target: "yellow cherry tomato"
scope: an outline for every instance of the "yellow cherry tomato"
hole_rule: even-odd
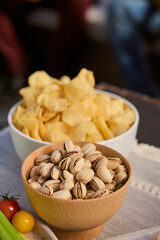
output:
[[[33,215],[27,211],[23,210],[19,210],[21,211],[16,212],[13,217],[12,219],[12,223],[15,229],[20,232],[22,233],[26,233],[31,231],[34,228],[35,224],[35,219]]]

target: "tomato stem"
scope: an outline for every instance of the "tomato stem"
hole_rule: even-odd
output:
[[[1,197],[6,200],[18,200],[19,199],[19,195],[14,195],[10,197],[7,195],[9,195],[9,191],[3,195],[0,195],[0,197]]]

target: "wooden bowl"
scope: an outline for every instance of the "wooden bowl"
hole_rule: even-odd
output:
[[[49,196],[43,194],[31,188],[27,181],[29,174],[30,170],[34,165],[35,158],[40,155],[45,154],[50,154],[52,151],[61,146],[61,143],[57,143],[42,147],[38,149],[33,152],[24,160],[21,171],[23,181],[27,196],[32,206],[35,211],[42,219],[48,223],[54,232],[60,240],[76,240],[81,239],[85,240],[92,239],[102,231],[103,225],[106,221],[110,219],[117,211],[121,205],[124,199],[131,177],[131,167],[127,160],[119,153],[114,150],[103,145],[95,144],[97,149],[97,150],[101,151],[103,155],[113,157],[120,157],[128,171],[128,179],[124,185],[118,190],[104,197],[99,198],[95,199],[81,200],[71,200],[55,199]],[[75,143],[81,146],[85,144],[85,142],[77,142]]]

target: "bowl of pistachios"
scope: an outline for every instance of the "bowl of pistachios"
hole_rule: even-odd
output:
[[[57,238],[63,240],[81,239],[86,240],[95,238],[102,230],[104,223],[112,217],[119,209],[125,197],[131,177],[131,167],[126,158],[116,151],[106,146],[89,142],[74,142],[67,140],[60,143],[51,144],[40,148],[31,153],[23,162],[21,172],[24,185],[27,196],[35,212],[48,224],[55,234]]]

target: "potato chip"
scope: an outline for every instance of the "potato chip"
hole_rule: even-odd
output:
[[[39,122],[35,115],[36,114],[32,111],[28,111],[24,112],[22,116],[21,117],[20,119],[19,117],[19,122],[18,122],[22,127],[27,128],[29,132],[31,137],[36,138],[34,139],[42,140],[39,134]]]
[[[97,128],[96,126],[93,122],[89,121],[91,122],[87,122],[85,123],[86,135],[86,142],[89,138],[91,142],[99,142],[104,140],[103,136],[102,135],[98,129]]]
[[[47,108],[48,110],[52,112],[52,111],[55,112],[60,112],[64,111],[67,107],[68,103],[66,99],[64,98],[53,98],[53,96],[49,94],[45,93],[42,93],[37,99],[38,104],[43,107]]]
[[[94,96],[94,90],[90,83],[89,83],[87,79],[83,78],[81,78],[75,77],[72,81],[67,84],[63,86],[64,91],[64,95],[67,100],[71,103],[75,103],[73,102],[84,100],[85,98]]]
[[[107,124],[105,121],[106,120],[102,117],[98,117],[95,122],[96,125],[98,129],[101,133],[104,139],[109,139],[114,137],[113,133],[112,133]]]
[[[115,118],[114,119],[110,125],[111,132],[112,132],[114,136],[117,136],[123,133],[129,129],[132,124],[135,120],[135,115],[132,110],[127,108],[124,112],[124,113],[120,115]]]
[[[51,121],[49,124],[49,121],[46,125],[45,123],[46,134],[45,132],[45,137],[44,137],[46,141],[56,142],[60,142],[70,138],[67,136],[67,133],[69,130],[68,126],[65,123],[61,122],[55,122],[51,124]]]
[[[31,87],[35,89],[41,90],[48,85],[52,83],[52,77],[48,75],[45,71],[37,71],[35,72],[31,75],[29,77],[28,82],[30,86]]]
[[[85,125],[83,122],[79,124],[71,129],[68,134],[69,134],[70,139],[73,141],[85,141],[86,135],[86,130]]]
[[[56,116],[57,112],[51,111],[50,111],[47,109],[43,108],[43,112],[42,119],[41,117],[42,122],[46,122],[52,119]]]
[[[62,116],[62,120],[70,126],[72,126],[72,127],[77,125],[78,124],[79,124],[84,121],[89,121],[93,118],[92,117],[88,111],[88,107],[87,106],[89,105],[86,105],[86,101],[81,101],[83,102],[76,102],[65,110],[64,112],[63,110]]]
[[[37,98],[40,93],[40,91],[36,89],[32,89],[31,87],[24,87],[26,88],[22,88],[19,92],[20,94],[23,98],[24,102],[27,107],[30,107],[34,105],[38,105],[36,103]]]
[[[92,87],[93,89],[95,85],[95,81],[94,77],[93,72],[88,70],[84,68],[82,68],[78,75],[76,76],[81,79],[85,79],[89,84],[90,82],[90,84]]]

